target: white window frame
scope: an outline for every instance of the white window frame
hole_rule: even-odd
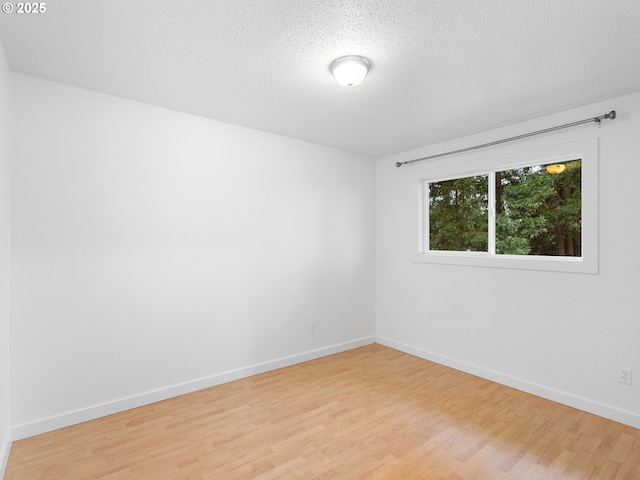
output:
[[[424,263],[550,271],[596,274],[598,270],[598,139],[590,139],[562,145],[512,153],[478,160],[464,164],[452,164],[450,168],[443,162],[436,168],[414,172],[412,180],[417,182],[418,207],[417,211],[417,247],[413,256],[413,262]],[[493,183],[489,181],[489,252],[434,251],[428,250],[427,240],[428,232],[428,183],[478,175],[493,175],[494,172],[535,165],[543,165],[578,159],[581,159],[582,220],[581,257],[518,255],[495,254],[495,191],[491,188]]]

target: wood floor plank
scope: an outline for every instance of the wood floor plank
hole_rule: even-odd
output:
[[[610,421],[378,345],[372,345],[229,383],[16,442],[12,444],[5,480],[120,480],[151,479],[155,480],[346,479],[538,480],[549,479],[640,480],[640,430]]]

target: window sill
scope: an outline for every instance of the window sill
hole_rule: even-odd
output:
[[[598,266],[596,262],[590,262],[581,257],[548,257],[504,255],[491,255],[487,253],[463,252],[431,252],[423,254],[414,254],[413,263],[441,264],[466,266],[498,268],[547,271],[594,274],[598,273]]]

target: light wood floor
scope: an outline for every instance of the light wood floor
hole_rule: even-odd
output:
[[[640,479],[640,430],[629,427],[505,387],[376,344],[230,383],[16,442],[11,449],[5,480],[154,479],[306,479],[517,479]]]

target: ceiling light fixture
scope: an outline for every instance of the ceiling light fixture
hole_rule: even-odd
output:
[[[546,165],[546,171],[550,174],[559,174],[565,171],[567,165],[563,164],[549,164],[551,165]]]
[[[331,63],[329,68],[338,83],[343,86],[348,87],[353,87],[359,85],[363,81],[369,70],[371,63],[367,58],[360,56],[349,55],[351,56],[344,56],[336,59]]]

